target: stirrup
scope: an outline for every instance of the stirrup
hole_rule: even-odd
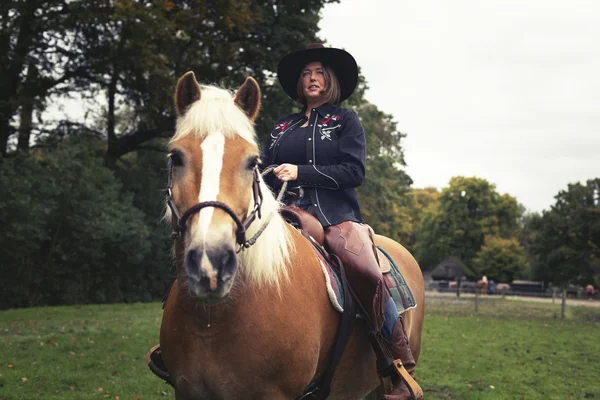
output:
[[[151,348],[145,357],[148,363],[148,366],[155,375],[163,380],[170,385],[173,386],[170,375],[166,367],[162,358],[162,352],[160,348],[160,343]]]
[[[424,398],[422,389],[418,383],[414,379],[405,368],[401,360],[397,358],[393,363],[394,370],[398,376],[406,385],[408,389],[414,400],[421,400]]]

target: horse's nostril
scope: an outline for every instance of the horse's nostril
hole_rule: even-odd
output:
[[[231,249],[224,252],[221,258],[221,276],[224,278],[229,278],[235,271],[237,263],[236,256],[234,250]]]
[[[233,252],[232,251],[228,251],[224,253],[222,260],[222,264],[223,266],[227,265],[230,261],[232,257]]]
[[[210,279],[204,274],[203,273],[200,279],[200,285],[208,290],[212,290],[210,288]]]
[[[198,273],[199,267],[200,258],[200,254],[198,251],[194,250],[189,250],[187,256],[187,265],[189,272],[191,272]]]

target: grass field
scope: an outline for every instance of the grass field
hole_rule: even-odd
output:
[[[433,299],[429,302],[424,333],[424,345],[416,375],[425,390],[426,399],[600,399],[600,310],[569,307],[566,321],[555,319],[560,313],[560,305],[516,302],[502,299],[481,301],[477,315],[473,314],[472,300]],[[144,304],[41,308],[0,311],[0,400],[33,399],[137,399],[144,400],[173,398],[172,389],[149,372],[143,356],[149,348],[157,342],[161,313],[160,303]]]

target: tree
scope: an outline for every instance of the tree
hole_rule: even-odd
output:
[[[203,0],[143,0],[139,1],[119,0],[100,1],[88,0],[73,2],[62,0],[12,0],[1,5],[0,48],[5,56],[1,65],[2,87],[0,94],[0,123],[1,155],[6,153],[9,136],[15,132],[14,119],[18,111],[29,113],[27,106],[54,93],[65,94],[77,92],[93,101],[91,107],[103,109],[103,120],[99,127],[79,127],[88,131],[96,131],[107,143],[105,156],[110,166],[123,155],[141,148],[149,141],[170,136],[174,126],[172,92],[176,79],[186,71],[193,70],[202,81],[236,88],[250,74],[263,86],[266,97],[282,91],[273,79],[277,61],[282,55],[317,40],[319,12],[323,5],[333,0],[297,0],[283,2],[238,0],[215,1]],[[258,126],[264,130],[264,121],[274,121],[273,113],[268,106]],[[291,102],[270,102],[273,109],[291,106]],[[24,118],[23,132],[34,127],[30,118]],[[119,116],[127,116],[128,120],[119,131]],[[24,135],[19,145],[25,148],[30,144]]]
[[[522,277],[528,269],[528,261],[525,251],[516,238],[511,238],[507,239],[491,236],[486,236],[483,244],[473,261],[473,268],[478,276],[485,275],[490,279],[502,282],[511,282],[516,278]]]
[[[0,157],[6,153],[9,136],[16,131],[11,122],[21,109],[18,147],[25,151],[29,146],[29,136],[33,127],[32,117],[35,106],[39,107],[51,92],[70,80],[82,75],[83,71],[78,66],[79,60],[69,48],[77,47],[72,24],[75,14],[71,11],[69,2],[65,0],[10,0],[2,2],[0,8]]]
[[[439,200],[440,192],[434,187],[421,188],[412,188],[407,194],[409,198],[409,205],[410,217],[413,227],[413,232],[407,244],[409,250],[414,251],[415,244],[419,241],[420,235],[424,228],[423,227],[425,215],[433,213],[435,209],[439,206]]]
[[[4,295],[0,301],[0,308],[53,304],[149,300],[162,294],[163,288],[157,290],[154,284],[170,276],[167,264],[162,271],[149,269],[144,262],[150,251],[150,230],[144,221],[144,213],[132,206],[132,196],[122,189],[122,185],[102,163],[100,143],[84,137],[61,141],[29,156],[20,155],[4,161],[6,165],[0,172],[0,185],[6,190],[0,200],[0,218],[3,222],[3,234],[0,241],[0,262],[3,278],[0,282],[0,289]]]
[[[533,219],[529,224],[529,228],[532,232],[530,250],[534,257],[535,263],[534,268],[535,276],[539,279],[559,285],[564,285],[568,283],[586,284],[592,282],[600,272],[600,178],[589,180],[584,184],[579,183],[569,184],[567,189],[561,191],[555,196],[556,202],[549,211],[544,211],[541,216]]]
[[[448,187],[443,189],[440,195],[438,206],[427,210],[423,213],[421,229],[417,234],[418,238],[415,244],[415,250],[418,261],[427,267],[431,267],[448,256],[452,256],[461,260],[470,267],[473,261],[483,244],[486,236],[493,236],[503,238],[510,238],[516,235],[519,230],[518,222],[522,212],[515,198],[506,194],[500,195],[496,190],[495,186],[484,179],[479,178],[453,177],[450,181]]]
[[[365,131],[367,147],[367,171],[364,182],[357,192],[361,207],[361,211],[366,222],[372,226],[376,233],[384,235],[403,243],[408,243],[413,231],[412,223],[409,213],[409,200],[408,193],[412,180],[404,170],[406,166],[402,144],[402,140],[406,135],[398,130],[397,123],[390,114],[386,114],[365,99],[364,94],[368,87],[362,74],[359,78],[359,84],[355,92],[348,100],[346,106],[356,112]]]
[[[388,158],[380,156],[374,156],[368,161],[366,179],[358,190],[358,195],[364,220],[379,234],[387,236],[402,243],[407,243],[413,231],[412,224],[407,203],[407,198],[405,194],[409,186],[410,179],[405,172],[393,166]]]

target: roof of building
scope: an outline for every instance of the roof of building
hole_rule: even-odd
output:
[[[431,275],[432,279],[437,280],[457,280],[463,277],[469,276],[473,275],[469,268],[465,266],[462,262],[454,258],[447,258],[441,262],[432,270]]]

